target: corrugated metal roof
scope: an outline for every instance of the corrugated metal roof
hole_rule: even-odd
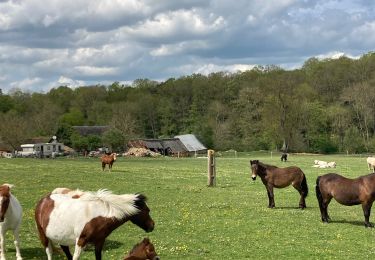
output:
[[[182,143],[179,139],[175,138],[176,139],[162,139],[162,141],[164,149],[166,149],[170,148],[172,152],[172,153],[185,152],[187,151],[183,144]]]
[[[183,143],[183,144],[187,149],[189,152],[193,152],[197,151],[206,150],[207,148],[197,139],[195,135],[191,134],[187,134],[185,135],[179,135],[174,137],[177,138]]]

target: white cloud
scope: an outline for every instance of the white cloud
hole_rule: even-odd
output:
[[[337,58],[345,52],[345,56],[354,58],[373,50],[375,43],[375,3],[371,1],[329,0],[302,1],[296,0],[238,0],[234,3],[226,0],[181,0],[177,1],[163,0],[64,0],[29,0],[25,1],[0,1],[0,73],[1,88],[5,91],[15,86],[40,91],[66,83],[70,86],[89,84],[118,82],[130,82],[139,78],[147,78],[160,80],[195,73],[207,74],[217,71],[235,72],[250,69],[256,64],[262,65],[273,64],[289,68],[296,68],[308,58],[316,55],[320,58]]]

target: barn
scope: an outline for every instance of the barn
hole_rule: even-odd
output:
[[[199,153],[206,153],[207,149],[193,134],[189,134],[187,135],[180,135],[173,138],[153,139],[137,139],[131,140],[127,143],[128,148],[144,148],[162,154],[162,155],[183,157],[195,155]]]

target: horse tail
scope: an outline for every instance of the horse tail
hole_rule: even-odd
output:
[[[306,177],[304,173],[303,175],[303,179],[301,183],[302,193],[303,191],[304,197],[305,199],[308,195],[308,187]]]
[[[319,185],[321,176],[318,176],[316,182],[316,188],[315,186],[316,192],[316,196],[318,200],[320,206],[321,204],[322,206],[323,198]]]

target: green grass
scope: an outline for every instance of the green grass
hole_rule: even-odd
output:
[[[336,259],[362,259],[375,257],[374,236],[374,229],[366,229],[363,224],[364,219],[361,206],[346,207],[332,201],[329,210],[333,222],[329,224],[321,223],[319,210],[315,194],[315,181],[317,176],[329,172],[337,172],[349,177],[354,177],[368,173],[365,157],[340,155],[332,156],[302,155],[290,155],[288,163],[281,163],[277,153],[272,156],[268,153],[240,153],[237,158],[222,157],[216,159],[217,166],[217,186],[213,188],[207,187],[207,160],[202,158],[142,158],[119,158],[111,173],[101,171],[99,159],[72,159],[64,158],[52,160],[26,159],[0,159],[0,183],[15,183],[13,193],[21,202],[24,212],[21,233],[21,249],[24,259],[46,259],[45,253],[38,239],[33,215],[36,203],[44,195],[57,187],[79,188],[85,190],[97,190],[101,188],[107,188],[118,194],[140,192],[147,196],[151,214],[156,224],[154,232],[148,234],[131,223],[127,223],[116,230],[108,237],[103,254],[103,259],[120,259],[138,242],[145,236],[150,237],[162,259]],[[264,186],[258,178],[254,183],[250,178],[249,167],[249,159],[258,159],[264,162],[280,166],[293,165],[300,166],[307,176],[309,191],[306,210],[298,210],[299,194],[292,187],[275,190],[276,209],[267,209],[268,200]],[[317,169],[312,167],[314,159],[329,161],[336,161],[338,165],[336,169]],[[6,244],[8,258],[14,260],[15,254],[11,233],[8,233]],[[92,248],[88,248],[82,255],[81,259],[94,259]],[[64,259],[58,252],[53,259]]]

